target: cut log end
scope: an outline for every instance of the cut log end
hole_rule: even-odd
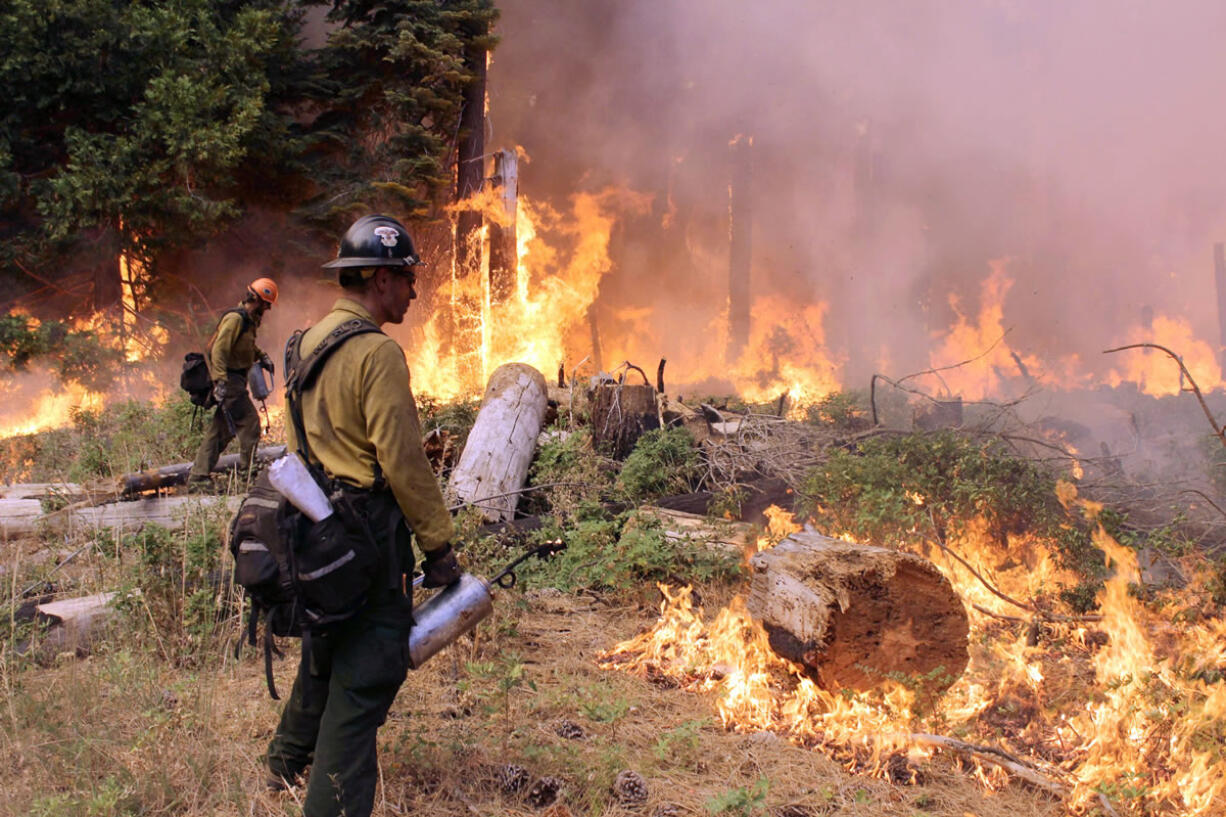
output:
[[[888,679],[904,680],[939,693],[961,675],[969,659],[967,648],[968,622],[964,606],[948,581],[934,565],[919,556],[889,549],[854,544],[803,532],[754,557],[749,612],[763,624],[773,649],[781,656],[805,666],[813,678],[825,688],[869,689]]]

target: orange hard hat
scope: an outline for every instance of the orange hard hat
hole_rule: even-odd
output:
[[[262,277],[252,281],[247,290],[271,306],[276,303],[278,295],[278,288],[274,281],[268,278]]]

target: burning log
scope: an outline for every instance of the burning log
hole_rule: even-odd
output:
[[[928,692],[942,692],[963,672],[968,662],[968,618],[961,600],[936,566],[919,556],[895,550],[849,543],[813,533],[797,533],[751,559],[753,575],[748,603],[749,612],[764,626],[774,651],[783,657],[807,667],[822,687],[868,689],[891,677],[922,679]]]
[[[547,408],[547,391],[544,377],[534,368],[525,364],[511,363],[498,367],[491,376],[476,419],[458,463],[452,472],[448,489],[450,498],[480,507],[486,519],[492,522],[506,521],[513,517],[519,498],[518,492],[525,483]]]
[[[124,475],[119,478],[119,492],[125,496],[177,485],[185,484],[193,464],[189,462],[175,464]],[[260,464],[270,462],[279,458],[285,453],[285,446],[269,446],[257,448],[254,456],[255,462]],[[240,454],[235,453],[221,456],[213,469],[213,473],[221,473],[237,468]]]

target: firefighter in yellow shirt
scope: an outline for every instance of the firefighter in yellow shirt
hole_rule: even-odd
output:
[[[423,448],[421,430],[404,353],[396,341],[377,330],[350,336],[326,358],[312,384],[300,393],[301,419],[308,455],[360,510],[376,538],[386,543],[394,580],[372,590],[360,614],[329,627],[312,640],[309,659],[304,655],[267,755],[271,787],[281,788],[311,766],[303,810],[304,817],[366,817],[372,813],[377,778],[376,734],[409,670],[408,636],[412,621],[411,585],[406,582],[413,566],[410,529],[422,553],[426,587],[442,587],[459,579],[460,569],[449,543],[453,533],[452,520]],[[305,356],[333,332],[356,320],[377,326],[401,323],[413,298],[418,259],[411,239],[402,224],[388,216],[366,216],[354,223],[342,239],[337,259],[323,266],[336,269],[344,294],[321,320],[305,332],[298,347]],[[293,423],[288,423],[289,450],[300,449]]]
[[[213,385],[213,398],[217,408],[198,451],[189,476],[189,487],[196,490],[205,489],[211,486],[209,475],[227,445],[237,436],[240,448],[239,473],[245,478],[249,475],[254,452],[260,436],[259,417],[248,393],[247,378],[248,370],[257,361],[272,374],[274,365],[268,355],[256,345],[256,335],[264,313],[276,303],[278,292],[276,284],[269,278],[258,278],[249,285],[244,298],[238,306],[223,313],[205,355]]]

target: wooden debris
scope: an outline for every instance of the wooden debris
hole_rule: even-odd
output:
[[[49,656],[65,652],[85,654],[111,616],[112,610],[109,606],[115,592],[106,592],[84,597],[65,599],[38,604],[35,609],[36,618],[50,625],[49,629],[39,638],[38,645],[40,651]]]
[[[724,520],[714,520],[707,516],[659,507],[645,506],[638,510],[638,514],[660,520],[665,538],[671,541],[686,540],[715,549],[730,551],[741,554],[748,553],[754,545],[753,526],[747,523]]]
[[[898,673],[912,680],[923,679],[926,691],[943,691],[963,672],[969,659],[967,644],[969,625],[963,604],[944,575],[929,560],[900,551],[845,542],[813,533],[797,533],[751,559],[753,574],[747,609],[765,627],[772,647],[779,655],[809,668],[815,679],[826,688],[869,689]]]
[[[169,465],[134,473],[126,474],[119,478],[119,492],[124,495],[129,495],[183,484],[187,482],[193,463],[188,462]],[[282,446],[258,447],[253,457],[256,463],[266,463],[277,459],[284,455],[286,448]],[[238,466],[240,454],[234,453],[220,457],[213,469],[213,473],[223,473],[234,469]]]
[[[224,505],[230,513],[236,512],[241,496],[200,496],[149,497],[128,501],[118,501],[84,507],[70,507],[43,515],[39,500],[21,500],[3,501],[25,503],[18,509],[9,509],[0,505],[0,538],[12,538],[37,534],[42,530],[71,534],[108,528],[124,531],[139,529],[147,524],[156,524],[169,529],[181,529],[186,518],[194,512]]]
[[[521,494],[517,493],[524,485],[547,409],[546,383],[540,372],[527,364],[512,363],[501,366],[491,375],[478,415],[451,476],[448,488],[449,504],[457,501],[473,505],[481,509],[486,519],[492,522],[505,521],[513,518]]]
[[[643,375],[643,384],[626,384],[623,379],[615,382],[601,382],[593,387],[591,398],[591,422],[593,443],[597,449],[606,452],[617,459],[624,459],[630,452],[641,435],[646,431],[660,427],[660,416],[657,404],[657,392],[639,368],[631,367]]]

